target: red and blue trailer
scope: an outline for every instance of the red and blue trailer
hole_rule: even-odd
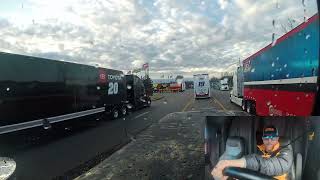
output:
[[[244,60],[241,66],[234,75],[241,76],[235,79],[243,80],[241,92],[236,94],[231,91],[230,99],[233,103],[237,99],[237,104],[242,105],[243,109],[250,113],[253,113],[262,116],[301,116],[320,115],[319,75],[319,15],[317,13],[306,21],[282,36],[274,43],[270,44]]]

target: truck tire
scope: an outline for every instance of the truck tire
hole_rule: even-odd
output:
[[[246,111],[246,102],[247,101],[243,100],[242,105],[242,110],[245,111]]]
[[[150,107],[152,102],[151,101],[149,98],[147,101],[147,105],[146,103],[147,107]]]
[[[253,101],[252,100],[251,107],[251,114],[256,115],[256,103]]]
[[[246,101],[246,112],[250,114],[255,115],[255,110],[256,110],[255,106],[255,102],[253,101]]]
[[[250,101],[246,101],[246,106],[245,104],[246,110],[246,112],[249,114],[251,114],[251,109],[252,111],[251,106],[251,102]]]
[[[116,108],[115,107],[112,111],[111,116],[112,114],[112,119],[116,119],[119,118],[119,110]]]
[[[121,116],[126,116],[128,111],[127,110],[127,109],[124,105],[121,109]]]

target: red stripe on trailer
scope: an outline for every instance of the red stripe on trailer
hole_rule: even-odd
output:
[[[301,24],[293,29],[276,40],[276,44],[280,43],[281,42],[298,32],[302,30],[310,24],[312,23],[319,18],[319,14],[318,13],[308,19],[308,21]],[[270,44],[260,50],[254,54],[245,59],[243,62],[249,61],[251,59],[259,55],[272,47],[272,44]]]
[[[272,115],[277,116],[311,116],[315,102],[315,93],[296,92],[286,91],[280,91],[260,89],[244,88],[244,95],[245,93],[244,100],[252,100],[256,102],[256,111],[257,115],[262,116],[268,116]]]

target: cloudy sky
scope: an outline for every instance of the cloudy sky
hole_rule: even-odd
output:
[[[181,74],[187,77],[195,73],[208,73],[212,76],[224,71],[230,71],[235,68],[239,58],[243,59],[271,42],[273,32],[279,37],[290,28],[288,17],[294,27],[303,22],[304,16],[310,17],[317,12],[316,0],[268,0],[264,1],[258,0],[49,0],[2,0],[0,7],[0,51],[29,55],[93,65],[98,64],[104,67],[122,70],[126,72],[132,69],[140,67],[147,61],[150,65],[150,73],[153,78],[159,78],[162,74],[171,75]],[[275,20],[275,26],[271,23]]]

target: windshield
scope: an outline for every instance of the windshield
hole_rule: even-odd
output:
[[[81,176],[129,143],[134,142],[141,136],[147,141],[149,136],[155,138],[178,133],[177,137],[188,137],[184,122],[165,122],[174,113],[186,113],[183,117],[188,120],[189,126],[201,128],[205,121],[192,121],[193,117],[189,112],[195,113],[206,111],[236,115],[275,116],[300,116],[304,117],[320,115],[319,70],[319,20],[317,0],[272,0],[266,1],[250,0],[67,0],[44,1],[40,0],[2,0],[0,11],[0,143],[3,147],[0,151],[0,158],[14,160],[17,168],[14,177],[18,179],[34,179],[75,178]],[[171,171],[177,173],[167,178],[190,179],[197,177],[199,169],[194,174],[185,170],[180,178],[178,169],[169,168],[175,163],[151,164],[152,167],[169,167],[162,174]],[[188,156],[179,159],[177,154],[190,153],[182,150],[189,147],[179,146],[172,142],[166,142],[164,146],[169,148],[160,152],[185,162]],[[202,149],[190,156],[199,158],[203,156],[200,132],[191,128],[198,143],[188,149]],[[153,179],[151,170],[145,173],[145,168],[139,166],[138,176]],[[143,135],[156,125],[158,134]],[[157,157],[152,154],[145,152],[145,160]],[[135,167],[134,163],[130,162],[126,167]],[[202,163],[199,161],[191,166],[195,167]]]

